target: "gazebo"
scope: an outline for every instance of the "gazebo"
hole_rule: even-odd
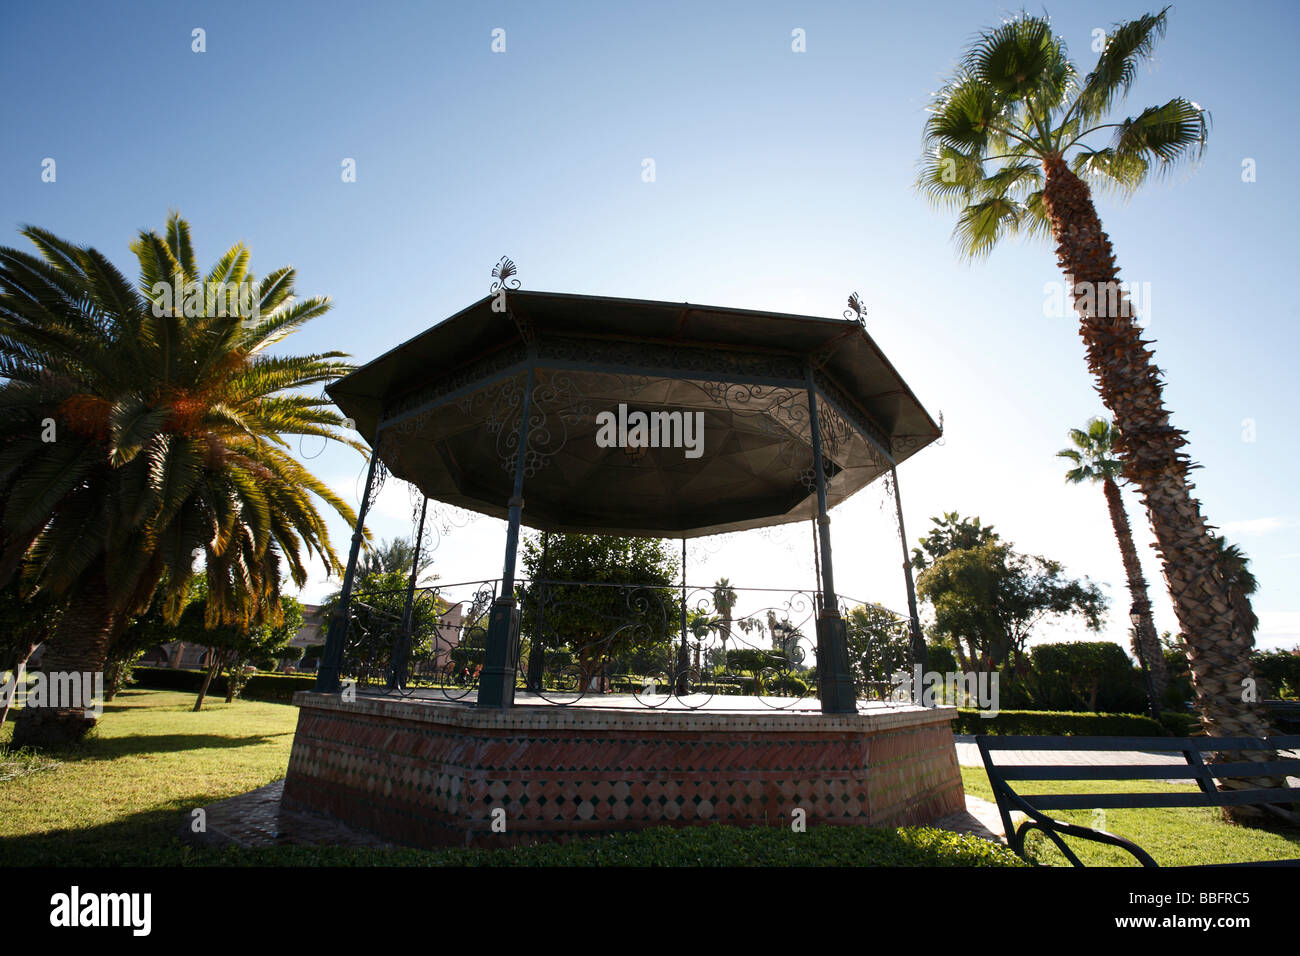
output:
[[[622,787],[655,787],[664,765],[612,757],[628,733],[674,754],[674,788],[703,787],[704,819],[768,820],[773,796],[799,793],[820,819],[859,823],[916,820],[960,808],[961,789],[948,721],[951,708],[860,707],[850,672],[844,623],[835,587],[829,510],[878,478],[890,479],[902,535],[896,466],[941,436],[941,430],[867,333],[860,313],[833,319],[700,305],[520,290],[511,261],[501,260],[490,294],[328,387],[329,394],[373,448],[342,589],[329,629],[316,692],[298,695],[302,710],[285,800],[336,813],[400,839],[436,843],[496,833],[452,798],[477,774],[485,802],[495,793],[535,806],[574,767],[591,763],[591,736],[604,740],[593,795],[614,776]],[[658,714],[651,725],[636,707],[608,707],[599,699],[582,708],[546,708],[540,699],[519,700],[521,624],[516,567],[522,525],[539,531],[685,539],[812,520],[820,587],[815,597],[816,681],[821,714],[756,714],[736,698],[719,697],[716,710]],[[358,696],[340,681],[364,525],[383,469],[417,487],[424,497],[506,520],[504,565],[487,620],[483,666],[472,701]],[[508,728],[522,736],[515,751],[446,774],[427,786],[440,796],[426,807],[438,833],[412,832],[409,807],[394,817],[358,809],[355,778],[336,772],[357,720],[413,732],[406,744],[372,755],[380,777],[424,775],[420,731],[432,721],[453,737],[466,733],[479,744]],[[780,783],[743,796],[764,806],[741,810],[724,782],[694,760],[709,748],[681,749],[707,729],[722,748],[751,746],[755,734],[777,746],[808,744],[812,765],[775,774]],[[867,753],[872,745],[906,764],[905,784],[871,800]],[[675,820],[673,811],[629,823],[616,805],[604,813],[574,791],[583,830]],[[905,543],[898,542],[910,601],[907,623],[916,660],[925,660]],[[560,728],[579,734],[582,754],[554,749]],[[567,826],[564,817],[538,819],[530,834],[550,836]],[[541,747],[546,765],[520,769],[519,754]],[[405,680],[405,652],[395,652],[390,686]],[[684,578],[680,630],[683,656],[687,636]],[[827,773],[849,789],[828,798]],[[731,800],[730,816],[717,812],[721,799]],[[541,683],[533,672],[523,690]]]

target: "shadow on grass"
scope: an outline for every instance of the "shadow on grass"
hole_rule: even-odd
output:
[[[185,807],[179,804],[143,811],[102,825],[8,837],[0,842],[0,866],[121,866],[178,865],[193,851],[181,844],[177,832],[184,819]],[[199,797],[193,800],[193,806],[200,806],[211,800]]]
[[[715,824],[697,827],[663,827],[604,836],[588,836],[561,843],[498,849],[464,847],[432,849],[289,845],[253,848],[189,846],[181,841],[179,831],[189,809],[206,801],[200,798],[134,814],[108,824],[6,839],[0,847],[0,866],[523,866],[744,867],[761,866],[1023,866],[1008,850],[971,836],[923,828],[889,829],[819,826],[797,835],[784,827],[735,828]]]
[[[293,736],[293,730],[280,733],[248,735],[240,737],[205,734],[181,734],[141,735],[125,737],[102,737],[92,736],[81,742],[64,747],[39,748],[37,752],[46,757],[72,763],[90,760],[103,760],[142,754],[158,754],[197,750],[232,749],[255,746]]]

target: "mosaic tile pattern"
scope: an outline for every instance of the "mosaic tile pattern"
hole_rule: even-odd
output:
[[[865,717],[743,718],[733,722],[688,713],[646,724],[643,716],[603,711],[569,712],[559,726],[552,712],[516,709],[505,722],[500,713],[411,702],[311,700],[304,694],[284,794],[285,806],[319,811],[399,843],[414,845],[502,845],[661,825],[693,825],[717,821],[740,825],[787,825],[798,807],[810,823],[883,826],[929,822],[965,808],[948,712],[917,710],[882,721]]]

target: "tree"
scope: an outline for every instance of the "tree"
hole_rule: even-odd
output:
[[[1118,433],[1105,418],[1095,417],[1089,420],[1085,429],[1070,428],[1069,435],[1074,447],[1057,452],[1075,466],[1066,472],[1066,482],[1078,485],[1086,481],[1101,484],[1120,551],[1133,607],[1137,613],[1139,622],[1136,628],[1136,649],[1150,676],[1152,692],[1151,706],[1158,714],[1168,683],[1168,675],[1153,618],[1147,587],[1133,540],[1131,528],[1118,482],[1123,475],[1123,462],[1113,453]]]
[[[373,570],[358,577],[350,605],[351,622],[344,650],[343,672],[365,684],[382,683],[390,680],[394,654],[403,632],[412,553],[407,549],[405,569]],[[422,588],[413,594],[411,610],[411,640],[407,661],[409,678],[413,664],[436,657],[440,637],[437,620],[448,608],[434,591]],[[333,621],[333,611],[341,594],[334,592],[323,602],[322,613],[326,622]],[[463,621],[466,629],[471,622]]]
[[[1163,703],[1164,708],[1182,712],[1188,709],[1194,698],[1194,692],[1185,644],[1181,636],[1165,630],[1160,637],[1161,647],[1166,669],[1170,679]]]
[[[1075,710],[1082,708],[1094,712],[1130,712],[1141,706],[1142,693],[1131,661],[1119,645],[1109,641],[1077,641],[1037,645],[1030,653],[1029,692],[1032,706],[1045,710]]]
[[[278,589],[284,571],[300,586],[307,578],[305,559],[318,554],[330,570],[340,567],[315,499],[325,502],[352,524],[353,510],[287,452],[286,435],[314,435],[366,449],[338,431],[345,422],[324,397],[302,393],[351,370],[339,351],[297,356],[270,353],[274,346],[330,307],[327,298],[294,299],[294,269],[278,268],[259,281],[249,271],[249,252],[241,243],[228,250],[204,277],[198,269],[187,223],[173,212],[163,236],[143,230],[131,247],[140,267],[138,289],[96,249],[73,244],[35,226],[21,230],[41,255],[0,248],[0,574],[0,583],[19,574],[25,594],[48,595],[65,609],[43,659],[52,671],[98,672],[132,616],[146,610],[161,587],[169,619],[177,620],[199,554],[205,558],[209,622],[246,626],[279,620]],[[83,736],[94,723],[79,710],[26,709],[14,731],[16,745],[58,744]]]
[[[4,725],[18,690],[19,678],[32,654],[56,629],[61,612],[58,605],[44,595],[33,600],[23,600],[16,581],[12,581],[0,590],[0,699],[0,726]],[[6,689],[3,674],[10,673],[13,678]]]
[[[540,585],[542,548],[538,535],[526,539],[521,560],[528,583],[519,589],[523,632],[531,638],[531,653],[567,648],[574,654],[582,687],[587,688],[606,662],[623,658],[636,649],[654,648],[660,671],[673,674],[671,636],[680,632],[680,600],[672,586],[678,559],[667,541],[659,539],[551,533],[545,579],[555,584]],[[539,605],[543,618],[538,628]]]
[[[1213,540],[1216,567],[1227,584],[1232,612],[1232,621],[1238,645],[1248,654],[1254,648],[1254,634],[1258,627],[1258,619],[1251,607],[1249,598],[1258,588],[1257,580],[1249,569],[1250,560],[1240,548],[1218,535]]]
[[[931,519],[933,526],[929,534],[920,539],[920,547],[912,550],[912,565],[918,572],[926,570],[935,560],[952,551],[977,547],[984,544],[1001,540],[992,525],[983,525],[978,517],[962,518],[957,511],[952,511]]]
[[[738,599],[738,595],[726,577],[721,577],[715,584],[712,595],[712,601],[719,620],[719,634],[724,646],[731,637],[731,630],[733,621],[732,614]]]
[[[208,647],[207,670],[193,708],[194,713],[201,710],[213,679],[226,671],[226,701],[231,704],[247,682],[247,671],[254,660],[273,656],[287,647],[303,624],[303,613],[298,600],[287,596],[281,597],[282,614],[277,624],[263,623],[250,625],[228,624],[208,626],[207,609],[208,595],[202,595],[185,608],[175,629],[176,637]]]
[[[1050,617],[1081,616],[1089,630],[1099,630],[1107,599],[1091,581],[1066,578],[1061,564],[1043,557],[1018,554],[1008,543],[990,541],[980,546],[952,551],[936,560],[917,580],[918,593],[934,607],[937,633],[953,642],[963,671],[999,669],[1012,662],[1018,671],[1024,671],[1023,651],[1035,625]]]
[[[871,692],[888,686],[894,675],[900,671],[911,673],[912,665],[910,622],[884,607],[870,604],[852,607],[846,619],[848,655],[857,695],[862,698],[872,696]]]
[[[1280,649],[1256,653],[1254,657],[1256,670],[1264,684],[1264,693],[1269,696],[1281,699],[1295,699],[1300,697],[1300,646],[1290,650]]]
[[[363,553],[359,562],[357,573],[363,578],[385,572],[400,572],[409,576],[415,557],[415,549],[412,541],[405,538],[396,538],[391,541],[383,540],[379,546],[370,549]],[[417,570],[417,578],[429,566],[429,562],[423,562]]]
[[[1211,532],[1190,484],[1185,432],[1174,427],[1163,399],[1161,374],[1119,282],[1119,269],[1093,203],[1089,182],[1130,194],[1153,175],[1165,174],[1183,161],[1199,159],[1207,143],[1208,113],[1195,103],[1179,96],[1123,120],[1105,122],[1124,99],[1167,26],[1168,8],[1113,27],[1093,69],[1082,79],[1046,19],[1022,14],[978,35],[950,80],[936,93],[924,129],[924,152],[918,185],[932,200],[960,211],[954,236],[960,252],[971,259],[988,254],[1005,235],[1053,238],[1098,390],[1120,433],[1118,448],[1126,477],[1139,489],[1153,527],[1173,605],[1185,638],[1206,732],[1216,736],[1266,736],[1269,726],[1260,706],[1243,699],[1243,681],[1251,676],[1250,663],[1234,632],[1227,586],[1216,568]]]

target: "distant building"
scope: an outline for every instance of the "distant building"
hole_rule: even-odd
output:
[[[174,641],[150,648],[138,662],[142,665],[189,669],[207,667],[209,649],[203,645],[191,642]],[[324,644],[324,612],[322,606],[302,604],[304,621],[298,632],[290,642],[290,646],[307,648]],[[317,660],[293,662],[290,669],[315,671]]]

